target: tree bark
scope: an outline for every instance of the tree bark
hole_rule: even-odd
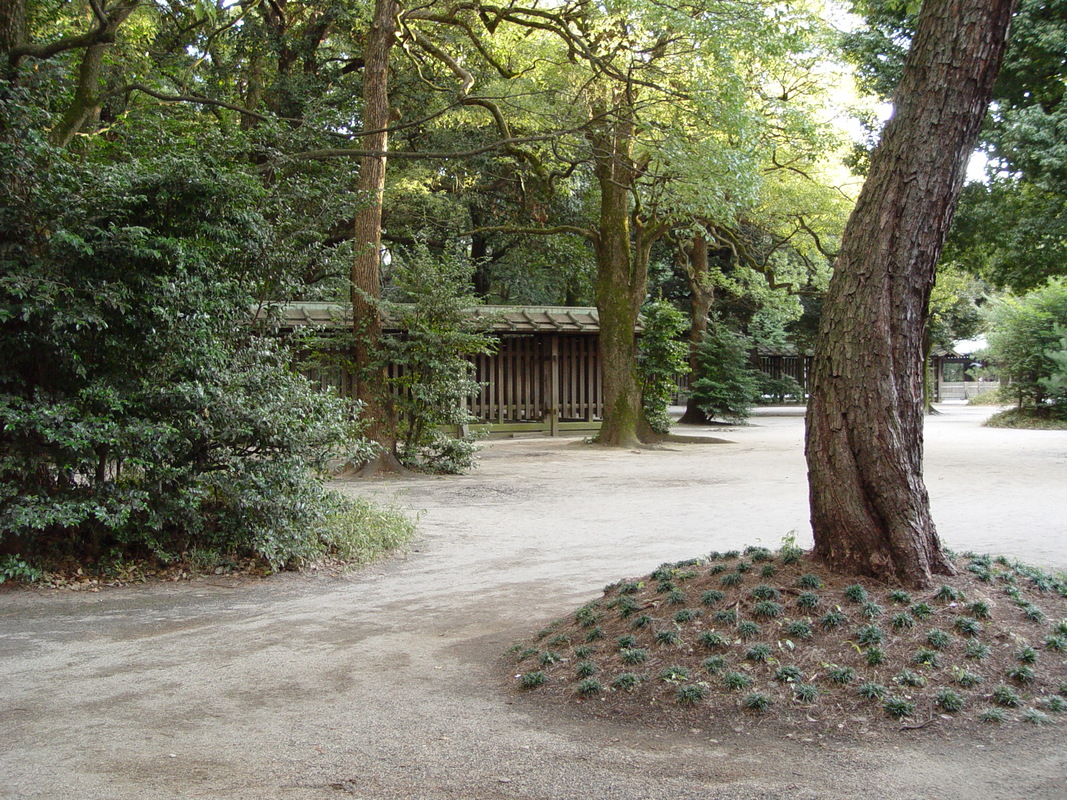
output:
[[[625,100],[615,95],[612,105],[613,115],[603,114],[604,108],[594,108],[593,116],[605,119],[586,134],[592,148],[596,176],[600,191],[600,212],[595,251],[597,266],[595,293],[600,323],[599,345],[602,374],[603,418],[597,441],[603,445],[627,447],[640,445],[639,428],[642,417],[641,395],[636,368],[636,337],[634,332],[647,285],[647,260],[633,257],[631,250],[630,211],[630,190],[634,177],[634,166],[631,158],[633,123],[626,113],[627,107]]]
[[[387,159],[383,155],[361,157],[357,189],[366,199],[355,215],[354,235],[357,251],[351,272],[354,337],[353,358],[356,376],[356,393],[363,405],[362,414],[367,423],[366,435],[380,446],[377,458],[363,467],[364,472],[397,471],[400,467],[396,454],[397,428],[394,406],[389,391],[385,365],[381,363],[379,342],[382,336],[382,321],[379,303],[381,294],[379,273],[382,211]],[[395,40],[398,0],[376,0],[374,17],[366,43],[363,94],[363,128],[374,132],[363,137],[363,146],[367,151],[385,153],[388,145],[389,102],[388,85],[390,52]]]
[[[919,586],[930,585],[934,573],[951,573],[953,568],[941,550],[922,477],[923,341],[936,265],[964,179],[966,163],[984,118],[1003,54],[1013,1],[925,0],[900,86],[894,98],[895,111],[872,158],[869,176],[847,226],[820,324],[806,444],[815,556],[836,570]]]

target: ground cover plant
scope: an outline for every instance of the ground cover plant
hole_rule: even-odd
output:
[[[658,719],[681,726],[696,726],[725,714],[752,720],[774,717],[813,728],[960,726],[1006,724],[1063,724],[1067,713],[1067,582],[1042,570],[1002,558],[970,553],[950,556],[959,573],[928,590],[908,590],[834,574],[790,544],[775,553],[755,548],[660,566],[650,575],[609,585],[601,596],[511,649],[508,664],[517,686],[536,689],[546,701],[577,702],[595,714]],[[575,647],[548,646],[548,642],[582,642],[580,657]],[[772,580],[761,576],[761,566],[776,566]],[[686,597],[683,616],[671,595]],[[589,691],[588,677],[596,674],[598,690]]]

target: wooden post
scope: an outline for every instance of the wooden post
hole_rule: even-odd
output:
[[[548,337],[548,356],[545,360],[545,396],[544,409],[549,422],[550,436],[559,436],[560,411],[559,406],[559,367],[560,363],[559,350],[559,336],[554,334]]]

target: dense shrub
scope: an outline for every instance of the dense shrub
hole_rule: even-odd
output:
[[[361,448],[354,409],[337,398],[315,392],[287,366],[287,356],[273,340],[255,335],[249,323],[256,258],[267,224],[257,210],[257,185],[201,159],[163,155],[116,166],[78,167],[66,162],[27,131],[25,136],[5,139],[0,158],[0,241],[0,338],[5,356],[0,362],[0,548],[29,557],[154,555],[165,560],[197,548],[260,556],[277,567],[322,553],[336,537],[337,518],[348,504],[325,491],[318,474],[339,447]]]
[[[687,359],[689,345],[679,339],[689,324],[683,314],[666,301],[649,302],[642,310],[643,329],[638,346],[638,369],[642,392],[644,415],[649,424],[657,433],[669,433],[671,421],[668,412],[670,401],[677,389],[677,376],[689,371]]]
[[[742,335],[732,331],[719,321],[712,320],[702,342],[698,347],[696,377],[691,386],[691,394],[698,406],[710,417],[717,417],[731,421],[742,421],[748,418],[751,408],[760,400],[759,379],[749,362],[749,351],[747,339]]]

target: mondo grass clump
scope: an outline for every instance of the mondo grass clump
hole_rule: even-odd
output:
[[[794,546],[787,553],[756,547],[661,565],[652,574],[611,584],[596,598],[508,650],[515,682],[524,697],[580,702],[587,708],[695,727],[733,715],[736,725],[759,725],[761,720],[779,719],[808,728],[835,730],[997,724],[1028,726],[1067,724],[1067,583],[1064,578],[1005,559],[966,553],[952,557],[958,572],[926,589],[895,586],[833,573]]]

